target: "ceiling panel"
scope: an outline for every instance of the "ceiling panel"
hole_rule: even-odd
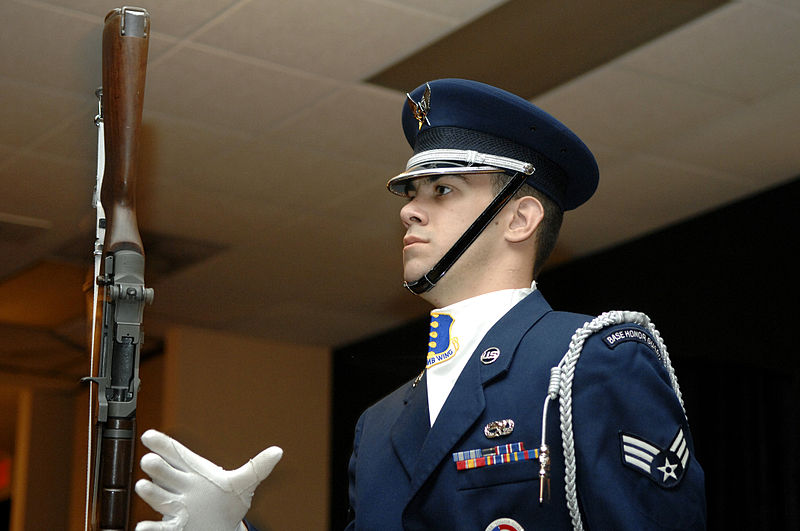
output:
[[[571,253],[574,257],[600,251],[653,232],[664,227],[664,223],[677,223],[690,217],[707,211],[710,198],[723,204],[743,197],[755,191],[757,187],[745,180],[737,179],[699,167],[692,167],[671,161],[642,156],[633,158],[608,169],[595,196],[578,210],[566,214],[560,238],[562,252]]]
[[[307,223],[284,230],[277,227],[269,233],[260,235],[258,246],[239,248],[216,256],[181,274],[177,274],[162,284],[154,285],[159,303],[148,314],[156,318],[167,316],[172,320],[245,332],[241,325],[246,322],[251,334],[274,337],[275,332],[284,329],[277,339],[286,340],[297,328],[285,327],[285,320],[266,317],[276,309],[301,305],[305,307],[306,321],[314,325],[303,329],[303,343],[327,344],[333,333],[351,337],[352,330],[332,328],[318,313],[326,313],[359,311],[366,315],[377,311],[364,295],[380,291],[384,296],[390,288],[400,291],[399,264],[394,255],[393,275],[387,275],[387,256],[396,254],[381,242],[359,235],[346,234],[337,226]],[[361,302],[343,308],[341,302],[357,293]],[[294,254],[285,253],[285,239],[295,237]],[[394,320],[402,320],[409,315],[393,309]],[[298,286],[303,286],[303,297],[298,299]],[[220,279],[219,270],[227,273]],[[337,261],[331,261],[330,256],[337,256]],[[213,298],[209,289],[213,285]]]
[[[185,37],[206,23],[237,4],[241,4],[243,0],[162,0],[154,2],[135,2],[131,5],[145,7],[151,15],[151,30],[156,33],[162,33],[177,37]],[[118,0],[45,0],[41,3],[81,12],[93,17],[103,17],[111,10],[126,5]]]
[[[460,23],[464,23],[477,17],[506,2],[508,0],[439,0],[435,2],[428,0],[397,0],[392,2],[401,8],[405,6],[409,9],[416,10],[418,17],[425,17],[432,13],[439,14],[456,20]]]
[[[167,186],[191,188],[197,185],[200,178],[225,179],[225,174],[208,176],[199,170],[249,139],[250,135],[242,131],[229,131],[214,127],[195,120],[190,120],[155,111],[145,111],[143,118],[143,125],[141,149],[141,181],[144,185],[138,191],[146,197],[141,203],[145,204],[151,201],[171,201],[179,199],[168,194],[151,193],[154,186]]]
[[[527,98],[536,96],[608,61],[722,4],[724,0],[606,0],[602,2],[588,2],[581,0],[563,0],[556,2],[541,0],[511,0],[401,61],[373,75],[370,82],[408,92],[425,80],[447,77],[459,77],[486,81]]]
[[[800,3],[795,2],[793,10],[761,3],[740,2],[729,5],[678,30],[673,34],[649,44],[621,59],[618,64],[683,84],[734,97],[742,101],[749,102],[800,83],[800,49],[797,45],[800,14]]]
[[[91,199],[91,188],[93,184],[93,169],[89,162],[81,163],[59,160],[37,155],[21,153],[11,162],[0,169],[0,211],[18,215],[34,217],[49,220],[53,225],[74,222],[82,216]]]
[[[161,180],[152,182],[146,196],[142,197],[138,208],[141,225],[149,230],[182,237],[203,240],[215,245],[226,246],[253,244],[260,242],[266,232],[276,228],[295,215],[296,210],[273,205],[268,206],[259,197],[242,194],[235,196],[225,192],[223,181],[216,190],[210,192],[208,187],[192,183],[191,178],[187,176],[177,180]]]
[[[357,80],[384,66],[388,60],[398,59],[410,49],[421,47],[456,26],[454,21],[433,13],[410,12],[389,2],[377,2],[365,0],[339,0],[335,2],[316,0],[294,0],[290,2],[272,1],[244,2],[193,37],[197,42],[290,67],[343,80]]]
[[[797,149],[800,133],[800,82],[782,91],[742,107],[738,112],[722,115],[711,121],[661,144],[649,147],[649,151],[664,156],[678,157],[683,161],[743,177],[758,187],[767,187],[797,176],[800,171],[800,154]]]
[[[412,153],[398,124],[398,116],[405,103],[405,97],[402,93],[370,85],[350,85],[339,89],[328,97],[317,102],[275,128],[257,141],[274,141],[292,143],[301,139],[304,149],[329,154],[337,159],[364,160],[387,166],[399,171]]]
[[[45,87],[53,88],[89,98],[94,89],[87,91],[87,82],[89,87],[96,85],[99,79],[101,59],[97,49],[102,25],[101,19],[92,20],[67,13],[6,0],[0,4],[0,20],[5,21],[0,36],[0,72],[4,77]]]
[[[636,150],[683,135],[697,127],[724,114],[734,112],[743,106],[740,102],[730,97],[702,90],[676,82],[658,79],[646,74],[628,70],[615,63],[590,73],[560,88],[535,99],[535,103],[551,112],[576,132],[592,148],[593,141],[621,149]]]
[[[614,209],[628,219],[632,225],[649,232],[659,227],[665,220],[670,224],[701,213],[707,209],[711,198],[723,204],[756,191],[756,187],[749,181],[700,166],[691,166],[674,159],[660,159],[648,156],[635,156],[605,172],[603,181],[594,200],[601,208]],[[626,201],[620,204],[619,197],[626,197]]]
[[[85,99],[79,99],[70,94],[65,94],[56,90],[42,87],[36,84],[14,81],[0,77],[0,122],[5,125],[0,130],[0,143],[13,148],[21,148],[26,146],[41,135],[49,131],[53,124],[65,119],[73,113],[75,107],[82,104]],[[48,116],[48,121],[34,118],[40,116]]]
[[[148,109],[172,115],[187,120],[234,132],[242,132],[253,135],[271,128],[295,112],[331,91],[336,85],[330,81],[315,79],[301,73],[278,70],[237,57],[189,47],[183,47],[148,69],[146,93]]]
[[[38,114],[34,121],[43,128],[42,133],[26,146],[26,151],[44,158],[63,162],[70,165],[76,165],[86,169],[85,178],[92,182],[96,179],[97,156],[97,128],[94,121],[98,111],[97,102],[86,99],[77,105],[73,104],[64,107],[72,112],[62,119],[56,119],[58,112],[52,115]],[[81,182],[86,183],[82,177]]]
[[[598,195],[576,212],[568,213],[557,255],[565,261],[638,236],[800,174],[800,120],[800,5],[794,0],[715,1],[681,0],[612,1],[590,4],[582,1],[394,0],[167,0],[153,4],[138,195],[139,220],[150,245],[155,304],[146,311],[146,328],[157,337],[177,322],[290,341],[339,346],[425,312],[427,305],[401,288],[401,227],[397,213],[403,201],[385,191],[385,181],[403,167],[410,154],[398,122],[405,91],[430,78],[459,73],[501,84],[530,97],[575,129],[597,154],[602,176]],[[104,0],[7,0],[0,7],[0,210],[3,234],[12,235],[0,242],[0,279],[6,279],[54,256],[82,265],[90,254],[94,213],[89,206],[96,164],[95,91],[100,79],[100,39],[104,15],[118,3]],[[78,317],[51,330],[25,331],[72,345],[82,342]],[[375,85],[369,76],[398,69],[404,72],[392,89]],[[39,343],[15,345],[21,335],[0,327],[0,343],[16,349],[36,349]],[[65,368],[75,363],[71,346],[46,363]],[[191,257],[160,256],[169,245]]]

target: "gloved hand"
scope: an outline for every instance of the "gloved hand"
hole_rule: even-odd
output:
[[[153,452],[141,457],[141,467],[153,480],[140,479],[135,486],[136,493],[155,510],[163,515],[162,521],[144,521],[137,524],[136,531],[232,531],[245,529],[242,520],[250,506],[254,490],[270,473],[282,456],[282,449],[274,446],[263,451],[236,470],[227,471],[194,453],[175,440],[155,430],[148,430],[141,437],[143,444]]]

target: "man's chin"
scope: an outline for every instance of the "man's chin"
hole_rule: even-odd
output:
[[[415,282],[421,279],[423,275],[419,275],[415,276],[404,275],[403,279],[404,283],[406,283],[410,284]]]
[[[408,283],[414,282],[420,279],[426,275],[431,268],[418,263],[409,263],[404,264],[403,276],[403,280]]]

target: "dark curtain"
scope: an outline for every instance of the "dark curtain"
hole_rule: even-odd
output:
[[[798,372],[738,363],[723,364],[689,360],[678,373],[684,393],[690,424],[696,444],[697,457],[705,470],[709,529],[787,530],[800,528],[798,505],[800,498],[800,469],[798,429]]]
[[[11,502],[10,498],[0,501],[0,531],[7,531],[10,526],[10,508]]]
[[[800,465],[800,361],[795,337],[798,296],[797,261],[800,235],[797,209],[800,204],[800,179],[626,244],[547,270],[538,281],[541,290],[555,309],[597,314],[610,309],[638,310],[649,314],[666,343],[681,386],[699,460],[706,472],[709,529],[800,529]],[[337,349],[334,353],[331,514],[332,529],[343,529],[347,512],[347,466],[355,421],[363,409],[405,381],[414,377],[424,365],[427,315],[383,335]]]

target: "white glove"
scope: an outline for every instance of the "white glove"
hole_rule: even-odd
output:
[[[254,490],[270,473],[284,452],[277,446],[267,448],[237,470],[227,471],[191,451],[175,440],[155,430],[148,430],[141,437],[143,444],[153,452],[141,457],[141,467],[153,480],[140,479],[135,486],[136,493],[155,510],[163,515],[162,521],[145,521],[137,523],[135,531],[233,531],[245,528],[241,521],[250,507]]]

